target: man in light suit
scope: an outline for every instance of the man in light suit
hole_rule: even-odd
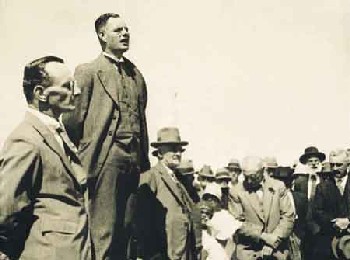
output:
[[[262,160],[257,157],[246,157],[242,162],[242,168],[245,179],[243,183],[239,183],[231,191],[232,214],[239,220],[243,222],[242,226],[236,233],[236,258],[239,260],[262,259],[264,257],[271,259],[287,259],[288,255],[288,243],[287,239],[292,230],[294,221],[294,213],[290,199],[287,194],[286,186],[283,183],[268,176],[264,176]]]
[[[33,61],[25,67],[23,87],[24,93],[29,106],[24,120],[11,134],[6,141],[0,156],[0,250],[4,259],[4,255],[12,259],[90,259],[90,243],[88,227],[88,216],[86,206],[86,175],[76,154],[76,150],[73,144],[68,138],[60,119],[61,113],[74,110],[74,95],[79,93],[78,89],[75,85],[72,74],[60,58],[53,56],[46,56]]]
[[[82,93],[76,104],[77,109],[65,119],[67,130],[72,138],[79,147],[79,154],[84,167],[88,173],[88,183],[90,196],[91,234],[97,259],[126,259],[133,258],[133,249],[135,244],[132,238],[132,224],[134,215],[137,187],[140,173],[149,169],[148,148],[148,138],[145,113],[147,98],[145,81],[142,75],[133,63],[122,55],[129,49],[130,34],[124,21],[118,14],[108,13],[100,16],[95,22],[95,29],[102,48],[102,53],[98,58],[89,63],[80,65],[76,68],[75,75],[78,86],[82,88]]]
[[[175,260],[186,260],[197,259],[195,247],[195,238],[193,224],[193,203],[184,186],[180,183],[175,174],[174,170],[179,166],[181,159],[181,155],[184,150],[183,147],[189,143],[183,140],[182,142],[177,128],[164,128],[158,131],[158,141],[150,144],[157,149],[154,154],[158,157],[159,161],[157,165],[152,168],[141,175],[138,197],[138,209],[137,213],[138,221],[138,228],[139,256],[143,259],[164,260],[168,259]]]

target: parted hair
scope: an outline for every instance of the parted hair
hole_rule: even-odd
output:
[[[26,65],[24,70],[23,87],[24,94],[26,99],[28,103],[31,103],[33,99],[33,91],[35,87],[35,86],[40,85],[45,87],[49,86],[51,82],[50,77],[46,71],[45,68],[47,63],[54,62],[60,63],[64,63],[64,60],[56,56],[45,56],[34,60]]]
[[[98,36],[98,39],[102,47],[103,48],[104,48],[103,43],[100,38],[99,36],[99,32],[100,34],[102,28],[106,25],[107,21],[111,18],[119,18],[120,16],[119,14],[113,13],[107,13],[100,15],[95,21],[95,31]]]

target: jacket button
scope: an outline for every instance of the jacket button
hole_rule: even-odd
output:
[[[116,115],[114,114],[112,117],[113,121],[114,120],[116,119]]]
[[[109,131],[108,134],[110,136],[112,136],[113,132],[111,131]]]

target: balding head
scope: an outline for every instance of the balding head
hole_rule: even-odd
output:
[[[337,149],[330,152],[329,157],[330,166],[335,172],[336,177],[340,177],[338,178],[345,176],[347,172],[348,160],[348,154],[346,150],[341,149]]]

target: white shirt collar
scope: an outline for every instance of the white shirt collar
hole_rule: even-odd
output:
[[[124,58],[122,57],[119,59],[114,56],[111,55],[105,52],[102,52],[104,56],[105,56],[113,60],[117,63],[121,63],[124,62]]]
[[[43,113],[37,110],[30,107],[28,107],[27,110],[29,112],[35,116],[46,126],[52,131],[55,132],[58,128],[62,127],[63,124],[60,122],[61,118],[58,120]]]

